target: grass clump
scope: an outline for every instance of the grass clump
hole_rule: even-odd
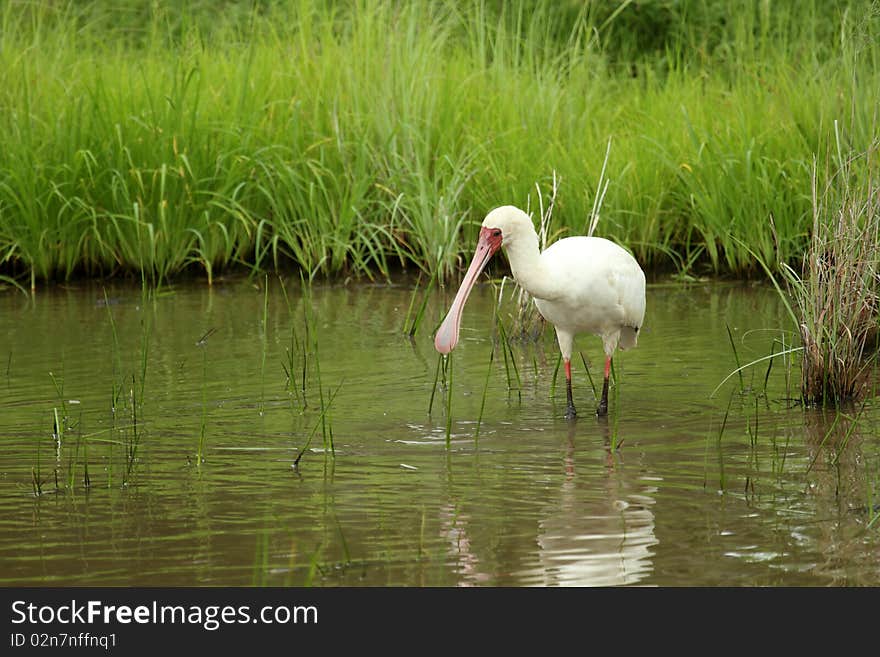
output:
[[[813,224],[809,248],[804,257],[802,277],[789,267],[786,271],[790,290],[793,297],[803,346],[801,393],[806,404],[837,405],[863,397],[866,379],[877,346],[880,297],[880,141],[875,140],[866,152],[854,155],[838,154],[826,183],[820,189],[819,172],[813,168]]]

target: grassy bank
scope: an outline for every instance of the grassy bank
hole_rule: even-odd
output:
[[[837,155],[833,123],[839,121],[844,148],[863,152],[877,130],[880,95],[880,6],[875,2],[657,1],[585,3],[451,1],[426,3],[369,2],[164,2],[75,3],[10,0],[0,10],[0,273],[32,281],[130,273],[160,282],[188,268],[204,271],[208,279],[232,265],[264,270],[293,264],[317,274],[385,275],[401,263],[448,277],[471,248],[476,225],[489,208],[506,203],[537,206],[536,185],[548,190],[554,170],[561,180],[552,227],[572,234],[584,231],[609,139],[608,188],[598,233],[627,243],[646,267],[743,276],[762,273],[754,257],[799,263],[811,230],[811,164]]]

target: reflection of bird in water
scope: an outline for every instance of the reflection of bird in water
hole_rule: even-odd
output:
[[[599,422],[605,434],[605,468],[600,480],[578,477],[575,470],[574,423],[569,426],[564,462],[564,478],[558,498],[546,507],[544,517],[539,520],[536,541],[538,548],[537,560],[514,572],[507,571],[522,584],[581,586],[612,586],[638,583],[652,571],[651,547],[659,543],[654,535],[653,496],[657,488],[629,479],[611,449],[607,423]],[[497,573],[492,573],[477,555],[468,532],[471,519],[451,503],[442,507],[441,518],[442,533],[449,545],[448,553],[460,586],[488,585],[496,581]]]
[[[487,585],[491,583],[491,578],[489,574],[481,570],[479,559],[472,548],[470,539],[467,529],[469,518],[458,513],[454,505],[450,504],[442,508],[442,518],[443,532],[450,544],[449,554],[455,557],[456,571],[460,578],[458,586]]]
[[[617,463],[611,450],[607,423],[603,422],[606,450],[605,495],[596,495],[591,481],[579,481],[575,473],[574,456],[574,425],[570,426],[565,459],[565,479],[561,487],[559,499],[548,507],[546,516],[539,524],[539,572],[530,573],[544,585],[587,586],[611,586],[637,583],[652,571],[652,546],[659,543],[654,534],[653,496],[657,487],[642,484],[626,476],[625,469]]]

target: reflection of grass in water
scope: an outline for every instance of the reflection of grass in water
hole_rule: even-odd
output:
[[[419,537],[417,554],[419,559],[426,557],[424,548],[425,542],[426,514],[426,509],[422,505],[419,532]]]
[[[824,498],[832,510],[846,510],[835,519],[848,523],[851,517],[858,525],[853,535],[859,554],[863,549],[863,541],[868,531],[873,539],[880,526],[880,473],[874,423],[873,405],[866,400],[857,405],[848,404],[841,408],[814,408],[804,411],[805,440],[812,453],[805,475],[813,474],[804,483],[805,491],[820,500]]]
[[[207,347],[203,343],[202,348],[203,362],[202,375],[201,396],[202,408],[199,437],[197,448],[197,464],[200,465],[204,462],[204,457],[206,445],[207,409],[207,394],[206,390],[207,372]]]
[[[283,279],[279,276],[280,287],[288,310],[288,320],[290,328],[289,339],[289,345],[285,347],[285,354],[286,360],[281,361],[281,365],[286,377],[285,388],[293,394],[294,400],[300,402],[304,411],[305,405],[305,395],[307,362],[306,345],[304,341],[301,346],[296,333],[296,319],[294,309]],[[297,354],[301,354],[301,367],[297,367]],[[301,374],[301,385],[296,379],[298,369]],[[300,389],[303,394],[300,398]]]
[[[322,395],[321,399],[321,407],[319,416],[314,425],[309,435],[305,444],[296,457],[293,464],[294,469],[298,467],[303,455],[309,448],[314,437],[317,433],[319,427],[321,427],[325,448],[324,453],[326,459],[327,450],[326,448],[328,439],[327,432],[329,425],[325,418],[330,409],[334,400],[342,385],[341,382],[334,391],[330,393],[325,405]],[[335,457],[335,451],[332,450],[332,432],[329,437],[329,443],[331,447],[331,455]]]
[[[259,412],[260,416],[264,416],[265,406],[265,368],[267,356],[268,346],[268,276],[266,275],[263,282],[263,298],[261,328],[261,350],[260,373],[260,393]]]
[[[145,397],[145,387],[147,375],[149,348],[149,343],[152,330],[153,304],[155,300],[155,291],[148,286],[146,278],[142,275],[141,290],[141,331],[140,354],[140,372],[138,402],[142,407]]]
[[[340,383],[329,399],[325,399],[325,394],[321,372],[317,324],[312,303],[311,286],[301,279],[303,295],[303,304],[306,327],[306,335],[311,337],[311,345],[314,355],[314,367],[316,382],[318,388],[320,415],[319,419],[321,427],[323,444],[325,455],[328,447],[332,456],[335,457],[335,447],[333,439],[332,423],[329,414],[332,401],[342,384]]]
[[[114,431],[118,430],[122,432],[126,456],[126,466],[123,481],[129,481],[137,461],[139,442],[141,438],[138,422],[138,407],[143,401],[148,358],[149,324],[146,319],[142,319],[141,353],[141,384],[137,385],[137,375],[133,373],[127,399],[123,397],[125,387],[118,327],[113,313],[111,300],[104,287],[103,296],[111,331],[111,354],[112,370],[110,407],[111,415],[111,425]],[[121,427],[117,424],[120,412],[127,401],[130,423],[128,427]],[[146,314],[146,303],[148,296],[148,289],[146,283],[142,282],[141,294],[142,312]]]
[[[77,437],[73,453],[69,455],[67,475],[67,484],[68,490],[74,490],[76,483],[76,470],[77,464],[81,464],[82,468],[82,483],[85,488],[91,487],[91,480],[89,472],[88,437],[81,432],[77,432]],[[79,455],[82,449],[82,456]]]
[[[445,438],[447,450],[450,446],[451,438],[452,416],[451,412],[452,404],[452,353],[447,354],[438,354],[436,370],[428,407],[428,415],[430,416],[432,411],[438,385],[444,396],[445,426]]]
[[[738,415],[733,403],[735,399],[740,401],[745,434],[748,438],[747,462],[749,466],[746,473],[744,485],[744,495],[755,496],[755,483],[762,477],[761,464],[759,454],[761,446],[760,437],[767,433],[766,445],[770,452],[770,472],[778,482],[784,470],[789,447],[790,436],[786,435],[785,443],[780,444],[774,432],[767,432],[762,421],[760,399],[765,396],[764,391],[753,391],[746,389],[732,389],[717,431],[708,430],[704,456],[704,467],[703,488],[708,488],[710,444],[714,441],[717,458],[718,489],[724,493],[729,485],[725,468],[724,435],[729,425]],[[754,403],[753,407],[747,401],[750,394]]]
[[[344,571],[354,564],[348,543],[338,518],[333,512],[332,519],[338,545],[342,552],[342,557],[340,561],[324,562],[322,558],[325,549],[332,540],[327,534],[330,527],[324,526],[325,537],[320,540],[308,558],[308,563],[301,586],[306,587],[312,586],[316,575],[324,575],[331,572]],[[261,530],[257,536],[252,568],[251,585],[263,587],[271,585],[269,578],[270,574],[277,566],[272,564],[271,545],[271,531],[268,527]],[[283,586],[294,586],[294,575],[296,571],[297,551],[295,542],[292,541],[284,570]]]
[[[794,425],[782,422],[784,435],[780,438],[778,418],[766,402],[766,383],[764,388],[732,389],[718,428],[708,432],[706,439],[703,488],[708,487],[710,474],[718,477],[718,489],[722,492],[741,492],[749,502],[759,499],[762,493],[761,480],[770,476],[774,490],[793,484],[811,490],[815,482],[830,478],[825,487],[833,493],[835,504],[845,503],[853,514],[857,514],[864,530],[880,527],[880,509],[877,502],[880,478],[871,465],[877,458],[862,453],[859,448],[860,438],[873,435],[867,413],[868,401],[824,411],[817,409],[797,412]],[[809,450],[806,463],[799,459],[791,462],[788,457],[794,453],[792,443],[802,432]],[[748,442],[745,461],[741,461],[737,449],[740,436],[730,433],[730,426],[741,426]],[[744,489],[731,480],[730,462],[737,466],[743,465]],[[712,471],[709,465],[713,444],[717,459],[717,469]],[[783,418],[792,418],[791,407],[786,406]]]
[[[332,517],[336,536],[338,544],[342,551],[342,559],[338,561],[333,561],[322,563],[320,557],[325,547],[333,541],[325,537],[320,543],[312,558],[309,572],[306,579],[306,586],[311,585],[315,573],[325,576],[333,572],[345,572],[356,563],[353,559],[341,524],[335,512],[333,512]],[[325,524],[324,531],[326,536],[327,528]]]
[[[875,470],[868,474],[869,479],[866,489],[866,507],[868,520],[866,524],[866,530],[874,529],[880,529],[880,498],[880,468],[875,458]]]
[[[32,467],[32,487],[34,496],[42,495],[43,490],[42,489],[43,483],[42,476],[39,439],[35,443],[35,463]]]
[[[201,416],[199,438],[197,446],[197,464],[201,465],[204,461],[207,439],[207,390],[208,368],[207,347],[209,338],[217,329],[211,328],[197,341],[196,346],[202,349],[202,378],[201,391],[202,411]]]
[[[111,352],[112,374],[111,412],[115,415],[119,404],[123,386],[118,379],[121,375],[122,367],[118,331],[111,307],[111,303],[106,288],[103,289],[104,303],[107,312],[111,330]]]
[[[267,578],[270,567],[269,562],[269,529],[264,529],[258,534],[252,574],[251,586],[258,586],[262,587],[267,586],[268,582]]]
[[[835,466],[839,463],[841,456],[844,452],[856,428],[860,426],[860,421],[868,400],[861,403],[854,417],[840,409],[836,409],[834,419],[816,448],[816,452],[807,469],[805,475],[810,473],[814,467],[816,462],[827,444],[833,451],[830,461],[830,465]],[[842,436],[839,435],[838,426],[842,421],[846,421],[846,427]]]
[[[310,364],[314,375],[314,382],[317,386],[319,415],[303,446],[294,460],[293,467],[298,467],[304,454],[309,448],[320,427],[325,457],[335,457],[335,446],[330,412],[333,402],[341,387],[342,381],[334,389],[324,388],[320,362],[317,322],[313,307],[311,283],[300,272],[300,282],[302,305],[303,337],[301,341],[297,338],[295,326],[296,320],[293,305],[282,280],[281,287],[288,310],[290,325],[289,345],[286,350],[286,362],[282,360],[282,367],[287,378],[286,385],[287,389],[293,392],[296,400],[301,402],[301,413],[307,408],[307,396]],[[301,381],[296,380],[296,369],[301,371]],[[301,361],[301,368],[296,368],[298,354]]]
[[[733,400],[733,392],[732,392],[722,419],[721,424],[715,439],[715,443],[718,459],[719,489],[723,491],[725,486],[724,459],[722,445],[722,439],[728,420]],[[708,469],[709,447],[711,434],[707,434],[706,445],[704,456],[704,472],[703,489],[707,488],[708,484]]]
[[[320,556],[324,546],[323,540],[316,547],[309,560],[309,566],[303,585],[304,587],[308,587],[312,585],[316,573],[318,573],[320,566]]]

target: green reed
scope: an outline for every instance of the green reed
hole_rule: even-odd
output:
[[[88,438],[78,431],[76,440],[72,451],[68,449],[68,461],[66,473],[66,487],[68,491],[74,491],[76,487],[76,477],[78,464],[82,466],[82,483],[85,488],[91,487],[91,480],[88,467]]]
[[[414,338],[423,318],[433,288],[438,280],[437,272],[435,271],[429,278],[428,282],[418,306],[413,315],[413,313],[420,286],[423,272],[420,272],[410,302],[403,324],[405,334],[412,338]]]
[[[345,381],[340,381],[335,388],[329,387],[325,388],[322,376],[317,325],[313,302],[311,282],[306,279],[305,275],[301,271],[300,279],[304,336],[301,342],[302,362],[302,379],[301,390],[303,410],[307,407],[306,391],[310,366],[314,383],[317,387],[318,407],[319,412],[314,426],[307,438],[306,442],[294,460],[293,466],[297,467],[303,455],[309,447],[319,428],[321,432],[325,465],[328,454],[334,460],[336,455],[332,421],[330,414],[333,402]],[[293,326],[293,316],[291,316],[291,347],[287,354],[291,369],[285,368],[288,372],[292,371],[294,359],[291,352],[296,348],[296,338]]]
[[[734,396],[734,392],[732,391],[725,409],[715,441],[715,446],[718,460],[719,490],[725,490],[725,481],[724,458],[722,440],[730,414]],[[709,437],[707,434],[706,448],[704,458],[704,476],[703,487],[706,488],[708,484]]]
[[[474,436],[475,443],[478,440],[488,392],[490,378],[493,367],[495,350],[490,348],[489,355],[489,359],[483,391],[481,398],[479,414],[477,420]]]
[[[64,441],[64,436],[69,424],[67,403],[64,397],[63,384],[64,379],[63,372],[59,378],[54,373],[50,371],[49,376],[55,390],[57,400],[61,410],[60,415],[57,407],[53,408],[53,414],[54,418],[53,425],[53,434],[59,453]]]
[[[152,318],[151,307],[155,292],[143,276],[141,282],[139,367],[128,375],[124,374],[119,328],[113,313],[111,300],[105,287],[102,291],[111,335],[111,356],[112,368],[110,409],[111,433],[110,443],[112,455],[112,445],[117,431],[122,432],[122,441],[125,446],[126,467],[123,476],[123,482],[130,480],[137,462],[140,443],[143,434],[142,421],[142,412],[145,401],[146,383],[149,359],[149,348],[152,329]],[[127,423],[120,426],[122,415],[127,410],[128,414]]]
[[[313,276],[339,274],[387,277],[397,265],[412,266],[446,281],[470,252],[479,219],[493,206],[526,198],[534,184],[560,179],[552,237],[579,233],[601,197],[603,217],[598,233],[629,245],[644,267],[750,276],[763,274],[752,253],[772,262],[796,263],[809,241],[811,162],[835,153],[829,129],[837,119],[849,142],[863,149],[874,134],[873,115],[880,99],[880,28],[872,0],[807,0],[772,7],[761,0],[743,0],[740,11],[722,17],[718,3],[688,0],[677,3],[561,3],[546,1],[403,3],[375,0],[337,5],[316,0],[285,3],[227,2],[222,13],[211,3],[80,2],[50,3],[10,0],[1,5],[0,91],[0,274],[5,282],[63,280],[79,275],[138,274],[157,287],[185,270],[202,271],[209,284],[225,269],[244,266],[258,272],[292,263]],[[593,188],[578,182],[603,178],[609,183]]]
[[[20,292],[25,296],[29,296],[28,290],[12,277],[4,275],[0,275],[0,290],[2,290],[5,285],[11,286]],[[0,263],[2,263],[1,259]]]
[[[591,372],[589,365],[583,353],[584,352],[579,351],[581,358],[583,364],[595,399],[599,400],[599,394],[595,385]],[[560,363],[561,361],[561,353],[560,355]],[[557,363],[557,368],[559,366]]]
[[[726,329],[736,365],[736,373],[738,374],[740,383],[740,391],[745,392],[746,388],[742,371],[742,367],[729,324],[725,324]],[[770,362],[772,363],[772,358]]]
[[[126,476],[131,477],[138,460],[138,453],[142,436],[142,432],[139,422],[139,405],[136,390],[137,390],[136,377],[132,374],[128,397],[130,435],[127,445],[127,463]]]
[[[313,355],[312,361],[314,370],[315,381],[318,390],[319,416],[325,455],[328,450],[335,459],[335,446],[333,438],[332,422],[329,413],[332,401],[342,384],[341,381],[333,393],[328,387],[325,398],[324,385],[321,372],[317,323],[314,311],[311,282],[305,280],[301,273],[301,285],[304,321],[306,332],[306,341]],[[305,400],[305,375],[306,365],[304,361],[303,370],[303,396]]]
[[[513,350],[509,333],[504,323],[500,310],[502,304],[504,287],[507,278],[505,277],[500,284],[498,294],[494,295],[493,318],[493,324],[498,336],[496,343],[500,346],[503,359],[508,392],[516,391],[518,402],[522,401],[522,385],[516,356]]]

